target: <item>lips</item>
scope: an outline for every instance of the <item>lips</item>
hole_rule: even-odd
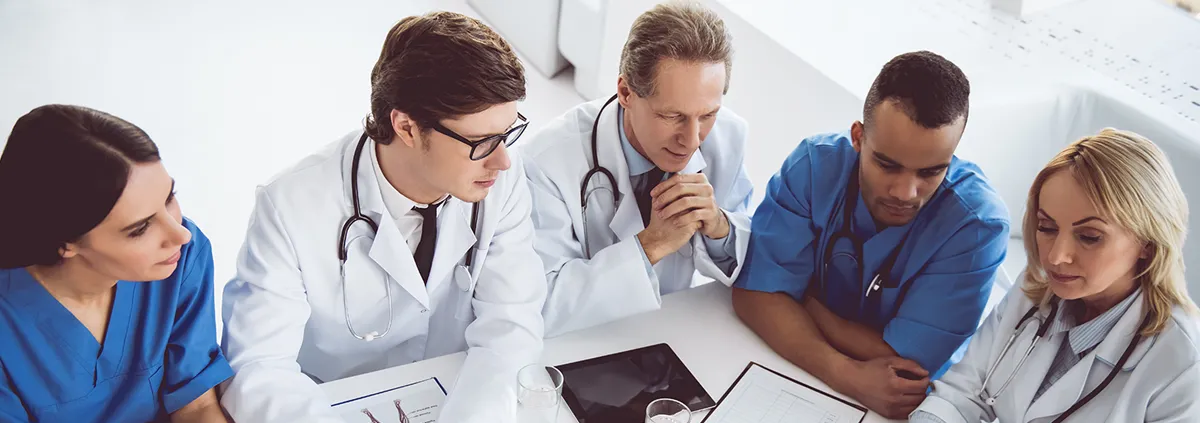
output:
[[[1071,275],[1067,274],[1063,274],[1051,271],[1046,271],[1049,275],[1055,282],[1062,283],[1068,283],[1076,280],[1080,278],[1079,276]]]
[[[182,250],[178,251],[169,258],[157,264],[160,265],[172,265],[177,264],[181,257],[181,251]]]
[[[491,180],[477,181],[474,183],[482,187],[486,188],[490,187],[494,185],[496,181],[496,179],[489,179]]]
[[[688,157],[688,155],[686,154],[679,154],[669,150],[665,149],[663,150],[665,151],[672,156],[677,159],[683,159]]]
[[[881,203],[888,212],[897,215],[907,215],[911,213],[917,208],[908,204],[898,205],[886,202]]]

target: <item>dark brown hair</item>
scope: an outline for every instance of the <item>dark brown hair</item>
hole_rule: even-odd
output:
[[[46,105],[35,109],[17,119],[0,159],[0,197],[6,200],[3,217],[0,221],[0,268],[4,269],[40,265],[54,265],[61,261],[59,249],[85,235],[105,219],[125,189],[133,164],[160,161],[158,149],[148,135],[135,125],[109,114],[85,107],[66,105]]]
[[[408,114],[423,131],[441,120],[476,113],[495,105],[525,99],[524,69],[508,43],[479,20],[452,12],[434,12],[425,15],[405,17],[389,31],[378,60],[371,74],[371,114],[365,121],[365,132],[378,143],[389,144],[395,136],[390,112],[394,109]]]

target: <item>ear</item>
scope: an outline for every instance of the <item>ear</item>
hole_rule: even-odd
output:
[[[636,95],[628,85],[627,82],[623,76],[618,76],[617,87],[617,99],[622,108],[628,109],[633,98]]]
[[[1139,259],[1148,259],[1152,257],[1154,251],[1154,247],[1152,243],[1147,242],[1143,246],[1139,255]]]
[[[861,153],[862,151],[862,146],[865,136],[865,128],[861,121],[855,121],[852,125],[850,132],[851,136],[852,146],[856,152]]]
[[[67,243],[62,247],[60,247],[58,251],[60,256],[64,259],[69,259],[77,256],[79,251],[79,245],[75,243]]]
[[[395,109],[393,109],[390,116],[393,129],[398,139],[410,148],[416,148],[416,134],[420,131],[413,119],[405,113]]]

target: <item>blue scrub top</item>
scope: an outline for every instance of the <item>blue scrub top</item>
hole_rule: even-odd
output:
[[[216,342],[213,297],[213,264],[210,242],[190,220],[183,223],[192,232],[192,242],[183,246],[177,270],[167,279],[150,282],[118,282],[102,347],[85,326],[23,269],[0,270],[0,365],[0,422],[145,422],[166,420],[169,414],[186,405],[234,374]]]
[[[902,357],[913,360],[938,378],[955,360],[950,359],[975,331],[990,293],[994,276],[1006,255],[1009,224],[1007,208],[976,165],[954,157],[939,189],[914,220],[903,226],[885,228],[878,232],[865,201],[859,200],[854,211],[852,229],[863,242],[863,281],[830,280],[818,299],[840,317],[880,330],[885,341]],[[819,284],[818,271],[828,241],[842,226],[841,203],[858,156],[853,148],[848,132],[817,135],[803,141],[785,161],[780,171],[770,179],[765,198],[754,214],[747,256],[735,287],[766,292],[784,292],[801,301],[812,284]],[[882,289],[880,310],[864,314],[863,293],[885,259],[907,234],[890,276],[901,284]]]

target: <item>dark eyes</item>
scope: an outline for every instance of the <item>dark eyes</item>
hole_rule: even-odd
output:
[[[129,238],[138,238],[144,235],[147,231],[151,225],[151,221],[148,220],[137,227],[128,234]],[[176,191],[172,190],[172,191],[167,198],[165,204],[169,205],[176,201]]]

